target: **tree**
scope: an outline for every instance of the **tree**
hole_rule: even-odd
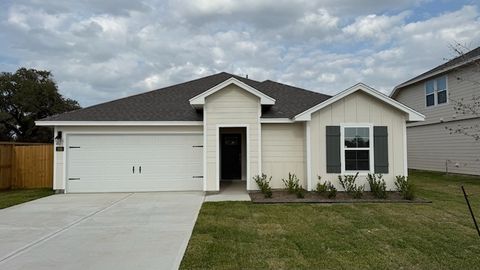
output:
[[[0,140],[11,140],[33,142],[48,142],[52,141],[53,134],[51,128],[35,126],[35,121],[49,116],[81,108],[77,101],[63,97],[59,92],[51,72],[32,69],[20,68],[14,73],[4,72],[0,73]]]
[[[468,64],[472,67],[467,71],[469,72],[457,73],[462,75],[457,76],[456,79],[472,84],[475,87],[479,89],[478,91],[480,94],[480,60],[471,60],[468,54],[468,47],[459,43],[456,43],[450,46],[459,62],[472,61]],[[454,109],[456,115],[462,115],[466,118],[472,119],[473,118],[480,118],[480,95],[473,95],[472,97],[466,100],[463,98],[457,100],[450,97],[449,98],[453,105]],[[455,126],[446,126],[445,128],[452,134],[460,134],[471,137],[476,141],[480,141],[480,121],[475,121],[476,123],[470,125],[462,124],[458,124]]]

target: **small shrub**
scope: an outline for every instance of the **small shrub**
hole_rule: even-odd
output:
[[[257,175],[253,177],[253,178],[257,185],[260,189],[265,198],[271,198],[272,196],[272,191],[270,186],[270,182],[272,178],[271,176],[267,181],[267,175],[265,174],[260,175],[262,176]]]
[[[384,199],[388,198],[387,197],[386,184],[384,179],[383,178],[382,174],[368,174],[367,179],[372,193],[375,198]]]
[[[321,176],[318,176],[319,181],[317,184],[316,190],[317,194],[321,195],[326,194],[329,199],[335,198],[336,196],[337,190],[334,186],[330,181],[325,181],[323,184],[321,181]]]
[[[334,186],[330,181],[328,181],[324,184],[326,184],[328,193],[327,192],[327,196],[330,200],[331,199],[335,198],[337,193],[337,189]]]
[[[321,176],[318,176],[318,178],[319,182],[317,182],[316,191],[317,193],[321,195],[322,194],[326,193],[328,189],[327,188],[327,182],[321,183]]]
[[[403,198],[407,200],[413,200],[415,197],[415,187],[411,181],[409,181],[407,177],[399,175],[400,176],[396,176],[395,185],[397,190],[401,193]]]
[[[304,198],[305,196],[305,191],[301,185],[296,189],[295,193],[298,199],[299,198]]]
[[[363,185],[359,186],[355,183],[359,173],[358,172],[354,175],[344,175],[343,177],[339,175],[338,178],[340,183],[346,192],[352,196],[354,197],[352,198],[358,199],[362,197],[363,195],[364,190],[365,186]]]
[[[299,180],[295,174],[293,174],[289,173],[288,180],[286,179],[282,179],[283,182],[287,191],[292,194],[296,193],[300,186],[299,181]]]

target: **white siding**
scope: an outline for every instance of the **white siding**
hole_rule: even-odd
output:
[[[449,160],[448,165],[448,171],[456,173],[480,175],[480,141],[475,141],[472,137],[458,134],[451,135],[445,128],[446,124],[435,124],[423,126],[407,128],[408,146],[408,152],[409,168],[416,169],[438,171],[446,172],[446,161]],[[467,125],[479,124],[480,120],[466,120],[461,123]],[[458,167],[454,166],[458,163]]]
[[[202,134],[202,126],[168,126],[128,127],[129,126],[121,127],[79,126],[72,127],[58,126],[55,130],[63,132],[63,146],[66,147],[66,142],[65,137],[69,134],[163,134],[167,133],[171,134],[186,133],[191,133]],[[64,165],[65,152],[55,152],[54,155],[55,159],[54,168],[54,179],[53,188],[56,190],[65,190],[65,169]]]
[[[356,92],[313,114],[311,122],[311,132],[312,182],[314,188],[317,182],[318,176],[322,176],[322,181],[328,180],[340,188],[338,181],[338,174],[331,174],[326,172],[326,133],[325,135],[326,126],[331,125],[337,126],[343,123],[368,123],[379,126],[387,126],[388,130],[389,173],[384,175],[385,180],[389,189],[394,188],[394,180],[396,175],[403,175],[407,174],[405,170],[404,141],[406,115],[402,112],[362,92]],[[364,175],[358,180],[366,182]]]
[[[262,171],[269,176],[272,176],[271,184],[273,188],[284,188],[282,178],[288,178],[288,172],[295,173],[300,180],[303,187],[306,188],[307,183],[306,178],[305,132],[305,127],[303,123],[296,123],[292,124],[262,124]]]
[[[260,122],[259,122],[261,107],[259,98],[234,85],[229,85],[223,89],[207,97],[204,107],[204,125],[206,125],[206,138],[207,182],[206,191],[218,191],[219,187],[217,177],[217,130],[219,125],[225,125],[238,126],[247,125],[247,160],[248,164],[247,177],[247,187],[256,188],[251,179],[254,175],[259,174],[260,170],[259,163],[260,159],[259,154],[259,128]]]

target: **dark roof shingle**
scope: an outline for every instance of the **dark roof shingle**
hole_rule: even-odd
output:
[[[233,77],[275,99],[277,103],[264,111],[262,117],[275,118],[291,118],[297,114],[306,110],[311,107],[328,99],[330,96],[279,83],[267,80],[268,81],[260,82],[223,72],[217,74],[159,89],[111,101],[74,111],[52,116],[41,120],[42,121],[201,121],[203,117],[202,113],[194,109],[189,103],[189,99],[211,88],[232,77]]]

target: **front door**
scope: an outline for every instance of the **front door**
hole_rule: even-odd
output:
[[[221,134],[221,179],[241,179],[241,167],[242,163],[241,144],[241,134]]]

